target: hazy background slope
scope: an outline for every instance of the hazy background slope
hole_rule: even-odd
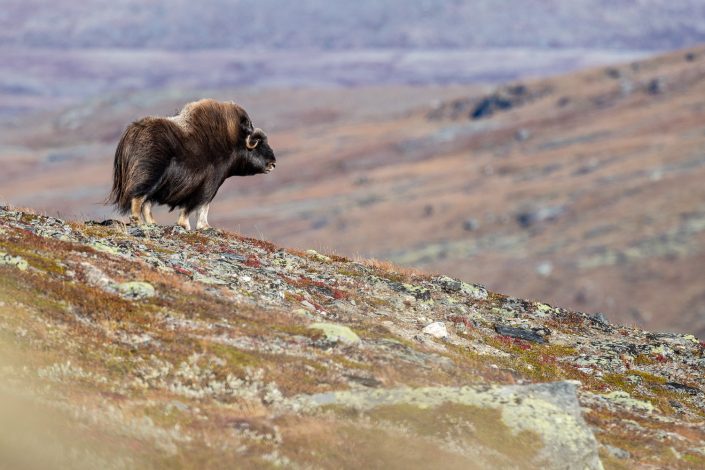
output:
[[[696,0],[669,1],[665,0],[507,0],[451,1],[359,0],[354,2],[257,0],[160,1],[156,0],[90,0],[80,2],[61,0],[49,3],[38,0],[5,0],[3,4],[0,43],[7,45],[39,47],[140,48],[192,49],[213,48],[296,49],[528,47],[628,49],[663,49],[680,47],[705,40],[705,4]]]
[[[322,248],[349,255],[372,256],[452,274],[512,295],[536,298],[588,312],[602,311],[615,320],[661,329],[705,332],[703,149],[705,145],[705,62],[701,48],[649,58],[658,52],[703,41],[701,2],[624,1],[418,2],[267,2],[58,2],[50,3],[5,1],[0,16],[0,200],[69,217],[115,217],[102,203],[109,189],[112,153],[125,124],[144,115],[172,114],[188,101],[206,96],[237,101],[246,107],[257,125],[267,130],[280,161],[274,174],[227,181],[211,209],[214,225],[273,240],[285,246]],[[172,223],[175,215],[159,212],[160,223]]]

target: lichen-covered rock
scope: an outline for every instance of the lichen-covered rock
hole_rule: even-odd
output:
[[[423,328],[422,332],[428,335],[432,336],[436,338],[445,338],[449,336],[449,334],[445,325],[443,322],[434,322]]]
[[[435,280],[446,292],[455,292],[464,294],[478,300],[486,299],[488,295],[487,289],[483,286],[470,284],[447,276],[438,276]]]
[[[322,331],[327,341],[334,343],[338,343],[339,342],[346,345],[354,345],[360,343],[361,341],[360,337],[347,326],[330,323],[319,322],[309,325],[309,329],[318,330]]]
[[[142,299],[152,297],[156,295],[156,290],[152,285],[146,282],[136,281],[131,281],[118,284],[117,289],[125,297],[133,299]]]
[[[536,437],[534,444],[537,452],[533,456],[533,461],[522,462],[522,466],[561,469],[565,468],[602,469],[594,436],[582,417],[574,382],[558,382],[554,383],[520,386],[489,387],[485,386],[409,388],[377,390],[332,392],[298,397],[292,401],[295,406],[309,410],[321,407],[349,408],[375,416],[374,410],[386,410],[380,416],[390,416],[393,409],[395,421],[416,420],[415,426],[437,426],[433,418],[434,411],[439,413],[443,404],[453,404],[468,407],[467,412],[480,414],[487,409],[499,411],[496,422],[490,424],[496,427],[506,427],[509,431],[503,438],[508,440],[501,442],[479,439],[473,445],[488,447],[487,452],[500,452],[522,444],[521,439],[527,439],[526,432]],[[430,411],[427,424],[418,422],[420,414],[409,407]],[[458,431],[449,425],[445,432],[451,434]],[[487,429],[475,429],[473,433],[480,434],[490,431]]]
[[[117,247],[98,241],[94,241],[89,244],[90,247],[98,251],[106,253],[115,255],[119,255],[120,251]]]

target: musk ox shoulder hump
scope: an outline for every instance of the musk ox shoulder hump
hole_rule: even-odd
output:
[[[206,122],[212,123],[213,120],[222,119],[227,126],[228,135],[235,137],[239,135],[241,130],[252,130],[252,123],[247,113],[242,107],[231,101],[227,102],[220,102],[213,99],[202,99],[194,102],[187,103],[178,114],[167,118],[182,129],[187,131],[196,128],[200,128]]]

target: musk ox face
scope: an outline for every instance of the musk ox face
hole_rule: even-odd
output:
[[[258,173],[269,173],[276,167],[276,159],[273,151],[268,143],[266,134],[261,129],[257,128],[249,135],[248,135],[245,142],[246,146],[247,158],[253,166],[259,170]]]

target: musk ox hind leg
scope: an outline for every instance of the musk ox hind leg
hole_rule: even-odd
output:
[[[201,205],[197,210],[197,220],[196,229],[198,230],[211,228],[207,220],[209,208],[209,204]]]
[[[153,217],[152,212],[152,202],[150,201],[145,201],[142,206],[142,216],[146,224],[156,224],[156,221]]]
[[[142,197],[131,198],[131,211],[130,222],[136,224],[141,224],[142,220],[141,215],[142,217],[142,211],[145,199],[143,195]]]
[[[189,218],[189,213],[184,208],[180,208],[180,212],[178,220],[177,225],[180,226],[186,230],[190,230],[191,228]]]

